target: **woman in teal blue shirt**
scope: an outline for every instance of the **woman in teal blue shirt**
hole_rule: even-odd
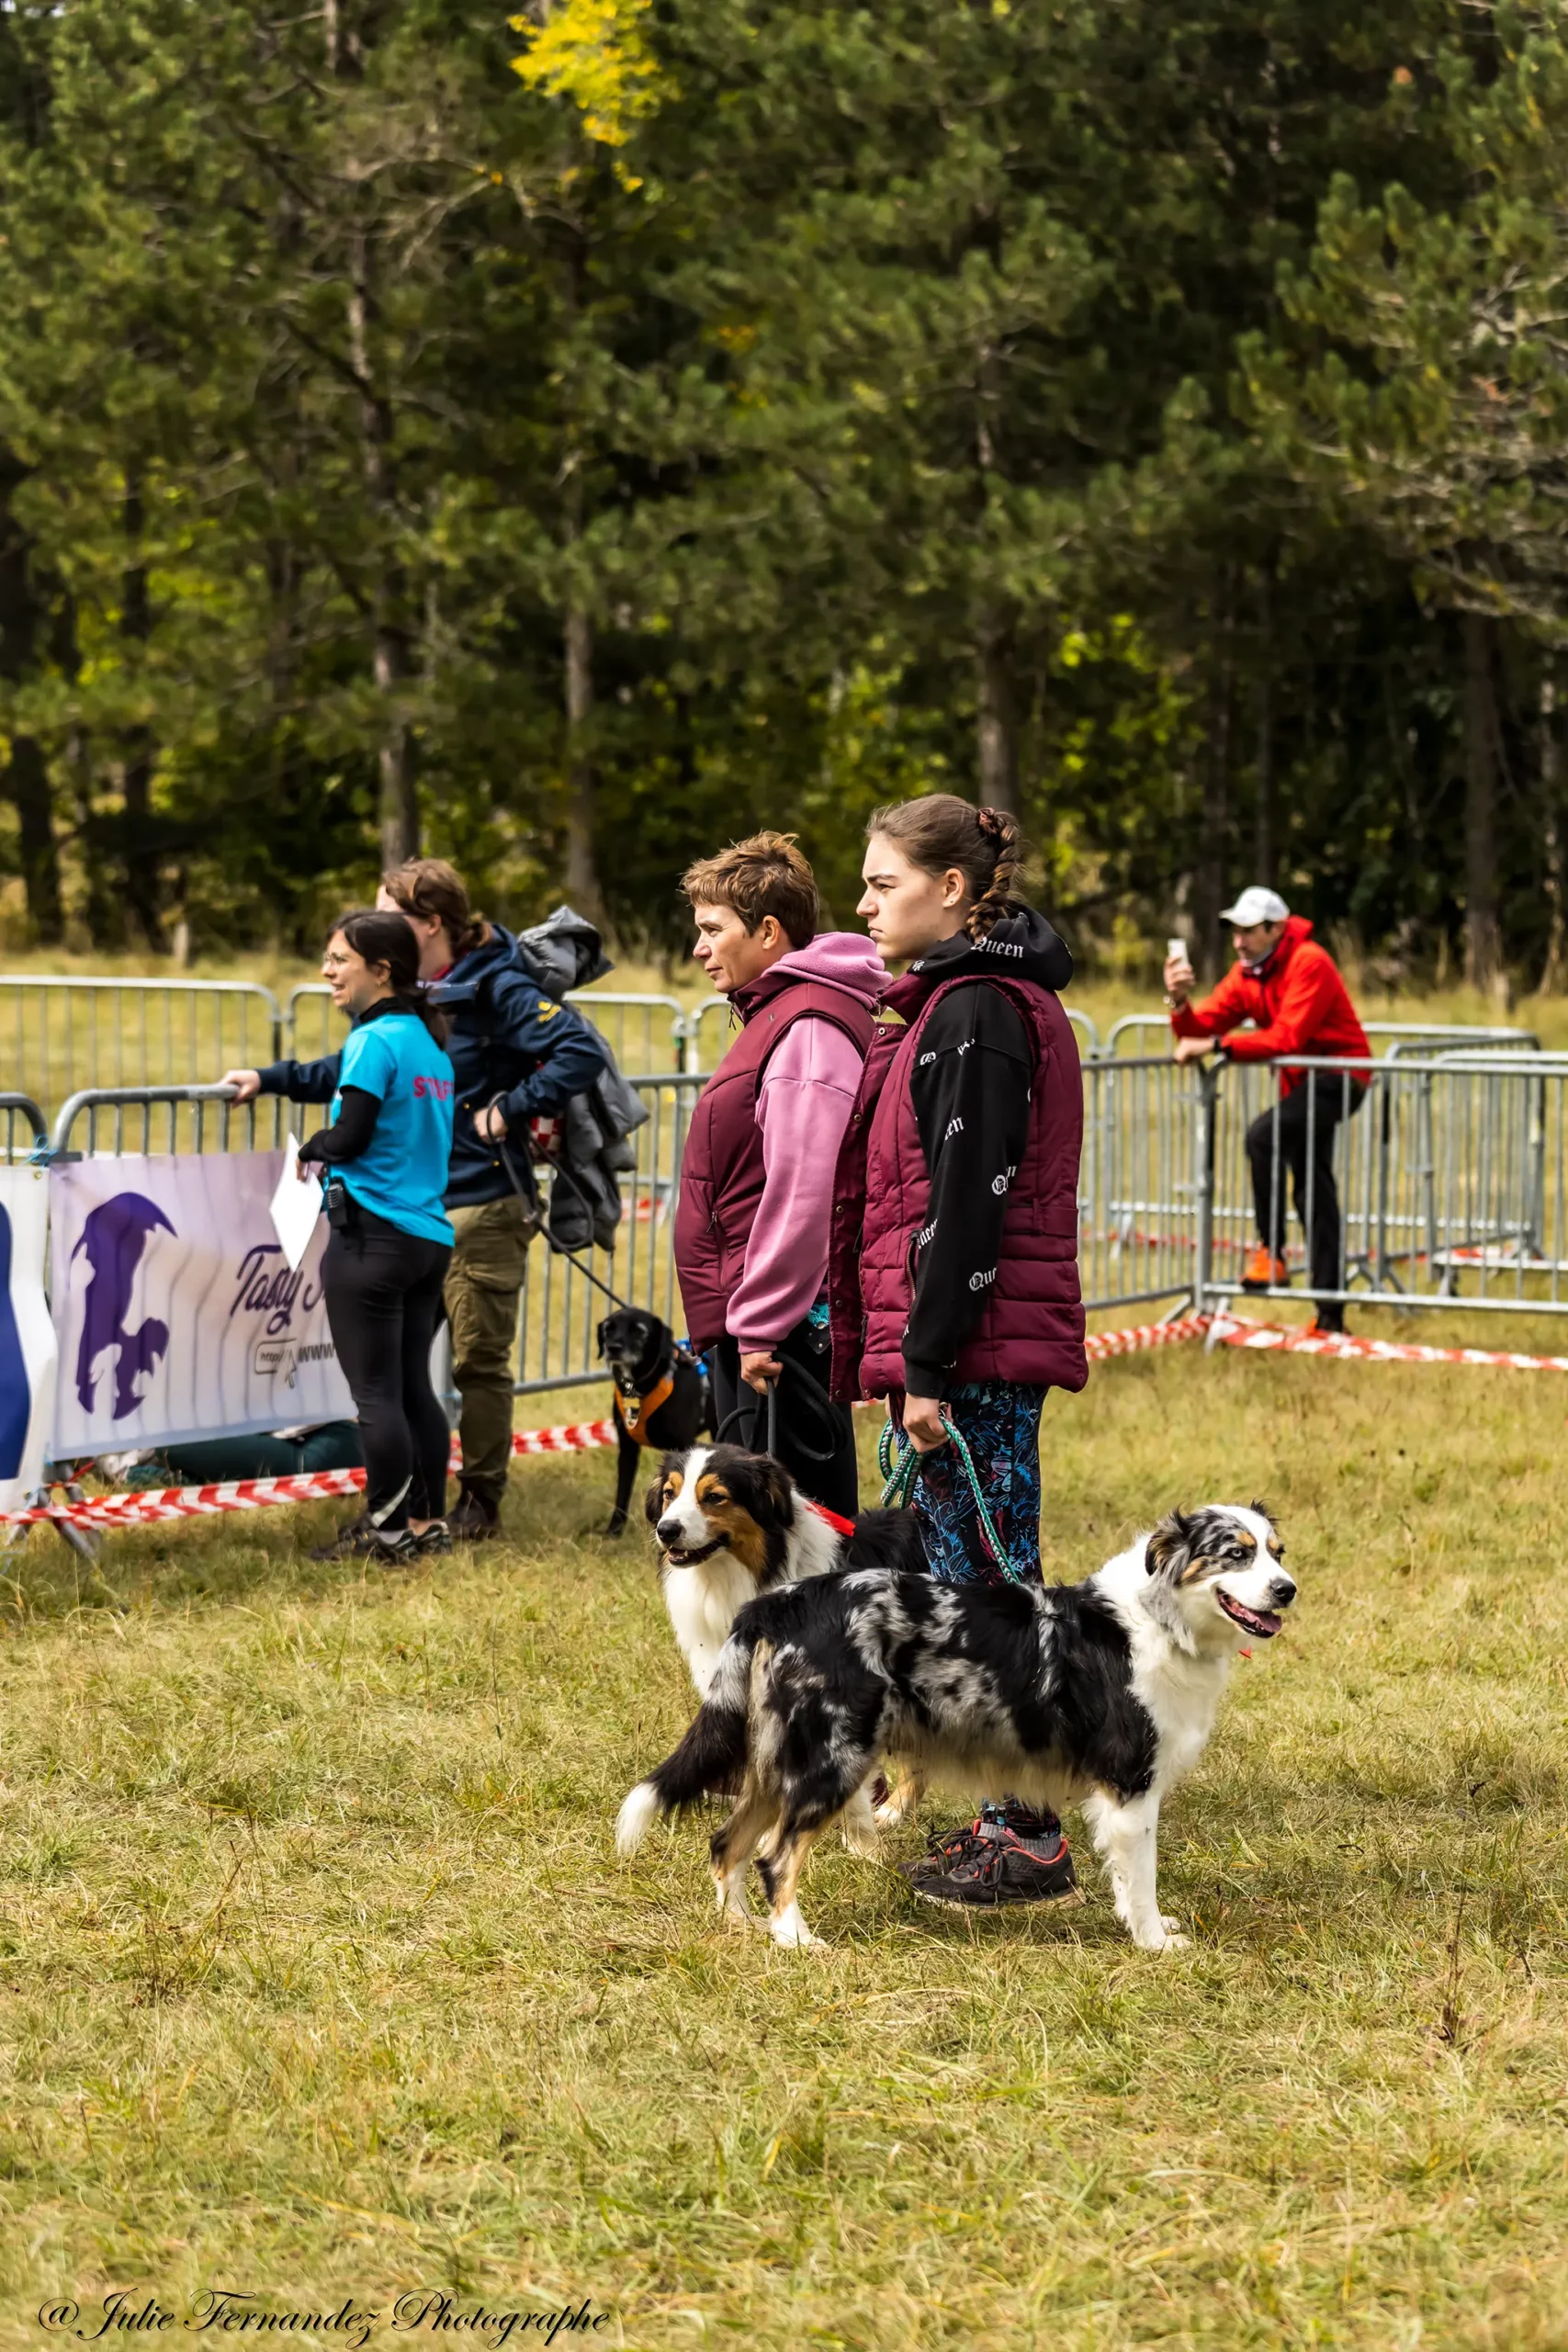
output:
[[[454,1236],[443,1204],[453,1132],[454,1075],[445,1046],[445,1024],[418,985],[418,942],[403,915],[367,911],[345,915],[334,928],[321,964],[336,1006],[353,1016],[328,1125],[300,1146],[301,1175],[316,1165],[324,1170],[331,1232],[321,1266],[333,1345],[355,1402],[367,1469],[366,1510],[314,1557],[372,1556],[400,1563],[451,1547],[444,1513],[450,1430],[428,1369]]]

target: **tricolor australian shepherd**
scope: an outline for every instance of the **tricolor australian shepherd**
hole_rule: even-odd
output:
[[[851,1523],[807,1499],[777,1460],[727,1444],[668,1453],[645,1502],[660,1549],[665,1600],[671,1622],[700,1696],[705,1696],[739,1610],[775,1588],[851,1566],[887,1566],[919,1573],[927,1565],[917,1521],[908,1511],[869,1510]]]
[[[796,1901],[799,1874],[814,1841],[854,1800],[881,1756],[904,1765],[909,1779],[886,1815],[897,1818],[928,1781],[954,1783],[983,1798],[1014,1794],[1055,1808],[1079,1803],[1110,1872],[1117,1913],[1139,1947],[1156,1951],[1187,1941],[1156,1902],[1156,1842],[1160,1800],[1202,1754],[1237,1650],[1274,1635],[1297,1591],[1269,1515],[1258,1503],[1176,1511],[1080,1586],[953,1587],[884,1566],[822,1577],[766,1594],[740,1609],[699,1713],[674,1754],[628,1793],[616,1824],[619,1851],[635,1852],[651,1822],[742,1776],[739,1801],[710,1843],[721,1911],[746,1919],[745,1871],[754,1855],[768,1895],[771,1934],[783,1946],[811,1943]]]

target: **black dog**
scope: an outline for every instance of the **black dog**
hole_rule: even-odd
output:
[[[710,1383],[698,1359],[678,1344],[670,1327],[650,1312],[623,1307],[602,1321],[596,1334],[599,1355],[609,1366],[615,1385],[614,1413],[618,1447],[615,1502],[605,1533],[616,1537],[625,1530],[641,1447],[662,1453],[689,1450],[700,1434],[715,1430]]]

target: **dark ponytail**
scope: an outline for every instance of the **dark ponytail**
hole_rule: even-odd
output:
[[[935,793],[878,809],[867,823],[867,838],[877,834],[897,842],[911,864],[936,876],[953,869],[963,873],[974,900],[965,916],[964,929],[972,941],[984,938],[999,921],[1020,910],[1022,902],[1014,895],[1025,845],[1018,820],[1009,812],[987,807],[978,808],[953,794]]]
[[[332,935],[341,935],[348,945],[368,967],[386,966],[392,997],[399,1008],[419,1017],[436,1044],[445,1047],[449,1032],[447,1018],[432,1005],[419,978],[419,949],[415,935],[402,914],[357,909],[343,914],[333,925]]]

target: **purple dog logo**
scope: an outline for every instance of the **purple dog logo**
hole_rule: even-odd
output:
[[[127,1191],[90,1212],[72,1258],[85,1250],[90,1272],[84,1301],[85,1316],[75,1370],[76,1395],[85,1412],[94,1410],[98,1374],[96,1368],[106,1351],[117,1350],[116,1393],[111,1418],[120,1419],[135,1410],[140,1400],[136,1383],[155,1371],[168,1348],[169,1331],[165,1323],[149,1316],[133,1331],[128,1328],[134,1282],[150,1234],[158,1227],[175,1235],[175,1229],[157,1204],[136,1193]]]

